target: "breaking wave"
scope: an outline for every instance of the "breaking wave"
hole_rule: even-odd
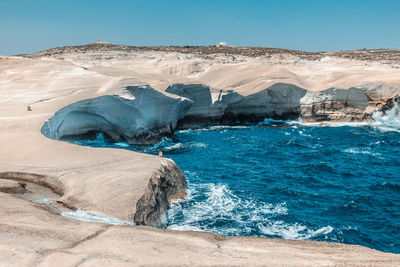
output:
[[[400,132],[400,109],[399,104],[395,101],[393,108],[389,110],[384,113],[382,111],[378,111],[373,114],[374,123],[372,123],[373,126],[378,128],[383,131],[395,131]]]
[[[246,129],[250,127],[249,125],[214,125],[216,126],[212,126],[201,128],[194,128],[182,130],[177,131],[176,133],[180,134],[186,133],[201,132],[214,131],[229,130],[242,129]]]
[[[310,239],[319,236],[324,236],[332,232],[333,230],[332,226],[327,226],[314,230],[309,229],[305,226],[297,224],[297,223],[290,225],[282,221],[272,221],[274,222],[259,223],[259,228],[262,233],[268,236],[273,237],[277,237],[285,239],[289,239],[300,240]]]
[[[261,122],[256,125],[260,126],[268,126],[281,127],[290,126],[294,127],[298,126],[321,127],[346,127],[344,126],[353,127],[370,127],[375,128],[383,132],[391,131],[400,132],[400,107],[399,103],[395,102],[393,108],[384,112],[380,111],[375,111],[372,115],[372,121],[350,122],[332,122],[328,121],[307,123],[302,121],[300,117],[296,120],[276,120],[268,118]]]
[[[210,184],[202,184],[190,185],[185,200],[175,201],[167,212],[165,221],[168,229],[179,230],[208,231],[228,236],[261,234],[261,236],[277,237],[287,239],[308,239],[315,236],[328,234],[334,229],[330,226],[322,227],[314,230],[298,223],[288,223],[277,219],[278,216],[288,216],[288,209],[285,202],[273,204],[255,200],[256,199],[243,199],[234,194],[226,185],[209,183]]]

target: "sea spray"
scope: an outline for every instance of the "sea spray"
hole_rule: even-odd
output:
[[[372,125],[379,128],[380,130],[385,131],[399,131],[400,133],[400,107],[398,103],[394,101],[394,106],[390,109],[384,112],[382,111],[378,111],[374,112],[373,116],[374,122]]]

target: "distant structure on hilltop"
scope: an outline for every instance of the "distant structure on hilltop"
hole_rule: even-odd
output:
[[[225,42],[220,42],[220,43],[215,46],[217,47],[228,47],[228,44]]]
[[[93,43],[95,44],[110,44],[110,43],[103,40],[99,40],[95,42]]]

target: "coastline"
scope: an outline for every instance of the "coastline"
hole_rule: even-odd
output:
[[[126,91],[127,86],[153,85],[158,90],[165,85],[163,78],[176,81],[170,85],[187,81],[189,75],[164,75],[164,68],[156,69],[160,77],[147,80],[147,73],[160,63],[150,62],[146,71],[140,74],[134,72],[135,66],[147,59],[139,58],[136,62],[134,54],[129,71],[119,69],[119,60],[123,61],[117,53],[115,61],[116,66],[102,66],[82,67],[81,63],[89,59],[82,57],[72,64],[69,60],[49,59],[6,58],[0,59],[2,104],[0,109],[1,133],[0,169],[2,178],[13,177],[23,184],[23,180],[47,185],[62,194],[57,201],[70,208],[99,211],[105,214],[126,220],[132,220],[135,215],[142,218],[136,224],[157,225],[157,220],[173,197],[184,197],[184,176],[171,160],[129,151],[83,147],[49,139],[41,133],[42,125],[58,110],[81,100],[108,95],[117,95],[124,98],[132,97]],[[176,232],[151,228],[112,226],[68,220],[43,209],[37,204],[21,200],[7,193],[0,193],[2,200],[2,234],[8,241],[1,243],[2,251],[0,261],[9,261],[27,265],[35,263],[45,265],[56,260],[73,264],[81,261],[87,264],[122,264],[127,259],[128,263],[147,264],[230,264],[234,265],[249,264],[278,264],[285,260],[285,265],[309,264],[314,265],[359,264],[370,263],[390,265],[400,261],[400,255],[381,252],[359,246],[309,241],[297,241],[244,237],[226,238],[208,233]],[[380,97],[385,96],[379,105],[374,101],[363,107],[366,111],[371,103],[377,107],[383,106],[396,96],[398,78],[392,78],[400,72],[394,68],[392,73],[386,74],[387,66],[376,63],[378,69],[377,76],[387,79],[370,90]],[[215,85],[222,82],[217,79],[211,80],[211,76],[222,75],[229,70],[244,67],[227,64],[214,66],[215,70],[210,71],[208,63],[195,59],[206,66],[203,80]],[[151,184],[157,184],[163,177],[167,177],[168,185],[159,188],[170,188],[159,197],[146,193]],[[242,84],[233,91],[243,94],[244,98],[260,88],[269,88],[270,80],[260,85],[247,84],[251,89],[245,90]],[[323,115],[334,116],[346,107],[340,105],[340,96],[338,101],[331,98],[320,98],[332,103],[333,113]],[[337,87],[351,82],[351,76],[337,83]],[[192,119],[201,114],[202,106],[192,112]],[[260,68],[257,64],[247,66],[257,74]],[[171,63],[168,58],[177,56],[173,54],[164,56],[167,65]],[[217,113],[210,114],[208,109],[204,109],[207,113],[206,121]],[[228,86],[220,85],[219,90],[233,90]],[[272,82],[277,82],[282,72],[278,72]],[[245,103],[241,107],[246,113],[250,107]],[[21,173],[30,173],[35,175],[21,177]],[[338,117],[338,121],[349,121],[345,117]],[[165,169],[173,173],[165,175],[161,172]],[[137,212],[138,208],[145,208],[141,215]],[[12,251],[18,243],[17,255]],[[372,79],[365,74],[365,83]],[[141,246],[135,245],[136,240],[141,240]],[[32,243],[26,244],[27,235]],[[345,62],[344,67],[348,67],[351,62]],[[135,251],[134,255],[129,255],[130,251]],[[349,103],[347,95],[344,102]],[[282,82],[289,81],[285,77]],[[33,108],[29,112],[27,106]]]

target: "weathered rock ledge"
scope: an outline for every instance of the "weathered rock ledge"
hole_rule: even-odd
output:
[[[180,198],[184,198],[186,194],[186,180],[182,172],[171,159],[162,159],[160,167],[153,172],[149,178],[145,177],[140,181],[135,180],[135,175],[131,175],[130,180],[119,176],[120,181],[116,183],[115,179],[110,183],[98,176],[94,177],[97,183],[105,183],[105,185],[93,186],[90,190],[84,189],[91,184],[84,180],[84,172],[81,172],[79,176],[69,176],[65,177],[65,173],[57,175],[44,175],[35,173],[19,172],[0,172],[0,192],[9,193],[25,193],[24,183],[28,182],[48,188],[57,195],[57,202],[71,209],[84,209],[103,212],[129,221],[133,221],[136,225],[159,226],[161,217],[174,199]],[[117,188],[122,181],[125,187]],[[98,197],[106,197],[107,199],[98,199]],[[146,185],[146,178],[149,179]],[[131,196],[126,196],[126,194],[131,194]],[[114,208],[118,210],[110,210]]]
[[[72,220],[62,217],[47,209],[41,204],[37,204],[18,198],[12,194],[0,192],[0,264],[7,266],[105,266],[160,265],[164,266],[179,265],[202,266],[206,265],[253,266],[278,265],[293,266],[305,265],[322,266],[352,265],[363,266],[394,266],[400,264],[400,255],[382,252],[360,246],[323,242],[282,240],[276,239],[248,237],[238,237],[228,238],[209,233],[171,231],[145,227],[119,226],[107,225],[99,223],[89,223]]]

